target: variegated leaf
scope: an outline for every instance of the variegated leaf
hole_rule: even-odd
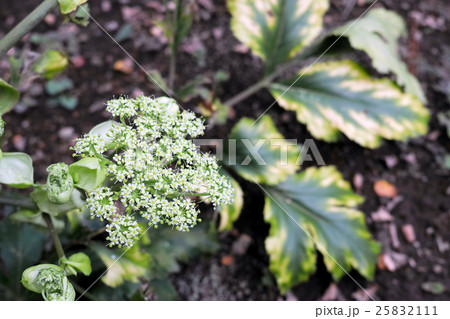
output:
[[[384,8],[377,8],[369,11],[367,15],[362,18],[355,21],[351,21],[333,31],[334,35],[347,37],[352,47],[364,51],[368,54],[372,61],[373,66],[381,73],[387,73],[391,72],[396,75],[398,83],[405,87],[406,92],[416,95],[423,103],[426,99],[424,93],[417,78],[409,72],[406,64],[400,59],[399,52],[398,41],[400,37],[406,35],[406,28],[403,19],[396,12],[383,9]]]
[[[224,164],[230,168],[236,171],[243,177],[252,182],[255,181],[266,184],[275,184],[285,180],[287,176],[294,173],[298,167],[300,149],[293,143],[285,140],[283,136],[278,132],[270,116],[262,116],[255,124],[253,119],[247,118],[242,118],[232,130],[228,138],[224,144]]]
[[[290,176],[286,181],[276,186],[264,187],[266,198],[264,213],[265,220],[271,225],[269,236],[266,240],[266,248],[270,258],[270,268],[276,277],[279,286],[282,292],[301,282],[306,281],[315,270],[316,258],[316,249],[322,253],[326,267],[336,281],[341,278],[343,274],[353,268],[357,269],[362,275],[369,279],[373,277],[379,246],[376,242],[372,241],[365,225],[363,213],[353,208],[362,202],[363,198],[352,192],[350,185],[342,177],[335,167],[329,166],[318,168],[309,168],[297,175]]]
[[[403,140],[426,133],[429,116],[429,112],[415,96],[403,92],[391,81],[387,79],[373,79],[360,67],[351,61],[346,61],[320,63],[316,64],[305,71],[300,71],[301,77],[297,76],[281,83],[273,83],[270,88],[273,95],[281,106],[288,110],[297,111],[297,120],[306,124],[309,130],[315,137],[329,141],[336,141],[339,136],[339,131],[343,132],[347,137],[363,146],[373,148],[378,147],[383,138],[393,140]]]
[[[233,222],[239,218],[244,202],[244,195],[242,190],[238,182],[227,173],[223,170],[220,172],[227,177],[231,183],[234,190],[234,198],[233,203],[226,206],[220,208],[220,222],[219,229],[220,231],[229,230],[232,228]]]
[[[329,5],[328,0],[228,0],[228,8],[232,15],[231,27],[234,34],[239,40],[252,49],[253,53],[259,56],[266,62],[268,71],[272,70],[279,64],[293,57],[312,42],[319,34],[322,30],[323,16],[327,10]]]

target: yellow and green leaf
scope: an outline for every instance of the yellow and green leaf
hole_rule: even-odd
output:
[[[81,5],[87,2],[89,0],[58,0],[60,7],[61,13],[64,14],[68,14],[74,11]]]
[[[68,65],[68,61],[67,57],[60,52],[55,50],[49,50],[43,53],[43,54],[33,66],[33,71],[39,74],[41,74],[47,79],[51,79],[56,75],[64,71]]]
[[[138,278],[145,276],[150,265],[151,258],[149,254],[142,253],[137,243],[128,249],[109,249],[103,245],[94,243],[90,247],[100,258],[107,268],[107,272],[102,278],[103,283],[111,287],[116,287],[122,284],[126,281],[134,282],[134,283],[138,282]]]
[[[405,24],[401,16],[394,12],[381,8],[377,8],[371,10],[362,18],[355,21],[351,21],[333,31],[332,34],[339,36],[344,36],[348,38],[350,43],[353,48],[366,52],[371,59],[375,69],[384,74],[391,72],[396,75],[398,83],[405,87],[406,92],[416,95],[422,102],[426,101],[424,93],[417,78],[409,72],[407,65],[400,59],[399,52],[398,41],[401,36],[405,36],[407,32]]]
[[[270,88],[272,94],[283,108],[297,112],[297,119],[306,125],[313,136],[330,142],[338,140],[339,132],[343,132],[348,138],[365,147],[374,148],[379,146],[383,138],[391,140],[403,140],[425,134],[428,126],[429,112],[415,96],[403,92],[391,81],[387,79],[373,79],[360,67],[355,62],[344,60],[346,61],[318,63],[298,74],[301,75],[280,83],[273,83]]]
[[[326,267],[336,281],[353,268],[357,270],[365,277],[369,279],[373,278],[379,247],[378,243],[374,242],[366,228],[363,214],[354,207],[362,202],[363,198],[352,192],[350,185],[342,177],[335,167],[329,166],[319,168],[308,168],[299,174],[291,176],[284,182],[278,185],[265,187],[266,199],[264,214],[265,219],[270,225],[270,231],[269,236],[266,240],[266,249],[270,257],[270,269],[274,274],[282,293],[300,282],[306,281],[315,270],[317,256],[316,249],[323,255]]]
[[[248,118],[242,118],[234,127],[224,144],[224,164],[228,167],[236,171],[243,177],[252,182],[257,182],[267,184],[275,184],[285,180],[288,175],[295,173],[298,167],[297,163],[300,151],[297,145],[284,139],[283,135],[278,132],[270,116],[267,115],[260,118],[256,123],[254,119]]]
[[[232,16],[231,27],[235,36],[266,62],[268,72],[272,71],[278,64],[282,63],[298,54],[316,38],[322,30],[323,16],[328,9],[329,5],[329,0],[231,0],[227,2],[229,10]]]
[[[220,208],[220,222],[219,229],[220,231],[231,230],[233,224],[239,217],[243,207],[244,201],[244,195],[242,190],[238,182],[227,173],[223,170],[221,170],[221,174],[225,175],[231,183],[234,190],[234,199],[232,203],[226,206]]]

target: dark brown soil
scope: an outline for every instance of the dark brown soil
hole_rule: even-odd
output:
[[[383,252],[405,262],[394,271],[378,268],[374,283],[366,281],[355,272],[350,274],[379,300],[450,300],[449,229],[450,225],[449,172],[441,168],[441,156],[450,152],[450,142],[437,118],[437,113],[449,109],[449,101],[436,85],[450,80],[443,78],[441,74],[450,74],[450,63],[444,64],[450,51],[450,5],[447,0],[418,1],[414,0],[381,0],[376,5],[397,11],[407,20],[410,37],[403,42],[402,52],[411,70],[416,72],[425,90],[432,116],[428,135],[404,143],[386,142],[376,150],[365,149],[345,139],[338,143],[315,141],[327,165],[336,165],[347,180],[354,181],[355,175],[363,177],[362,187],[357,191],[367,199],[360,209],[366,214],[368,226],[373,235],[383,246]],[[88,131],[93,125],[108,118],[101,104],[112,96],[146,94],[157,94],[157,90],[138,66],[129,75],[113,70],[114,61],[128,58],[122,49],[116,44],[92,21],[87,28],[62,26],[56,13],[56,24],[41,23],[35,31],[41,33],[55,32],[65,37],[65,43],[71,57],[80,56],[85,62],[83,67],[70,66],[67,75],[76,84],[71,93],[78,97],[80,103],[74,111],[67,111],[60,107],[51,108],[43,88],[44,81],[35,81],[25,94],[36,100],[36,105],[21,113],[14,111],[4,117],[8,125],[4,151],[25,151],[33,156],[38,180],[45,179],[45,167],[54,162],[73,161],[69,147],[75,137]],[[306,283],[299,285],[285,296],[281,296],[268,269],[268,257],[264,249],[264,240],[269,230],[262,217],[263,196],[257,186],[241,181],[245,194],[245,207],[232,232],[221,234],[222,249],[217,255],[186,266],[171,279],[182,300],[282,300],[286,299],[319,300],[332,282],[321,261],[316,274]],[[260,79],[263,71],[261,61],[249,53],[238,53],[236,47],[239,43],[229,29],[229,16],[223,1],[202,0],[191,32],[180,50],[176,83],[180,85],[200,74],[212,75],[218,69],[230,72],[230,79],[223,86],[222,100],[226,100]],[[132,38],[120,43],[146,70],[157,70],[167,77],[169,61],[167,46],[149,34],[154,21],[163,14],[157,10],[159,1],[120,0],[116,1],[90,1],[92,14],[98,22],[115,35],[122,24],[131,23],[135,30]],[[273,101],[269,93],[262,91],[234,107],[228,124],[207,132],[207,137],[224,138],[234,124],[243,116],[258,117]],[[394,206],[391,202],[377,196],[373,189],[374,182],[383,179],[388,180],[398,188],[398,204],[390,209],[395,221],[391,224],[375,222],[370,215],[381,206]],[[40,1],[0,1],[0,37],[8,30]],[[285,137],[303,140],[311,137],[305,127],[297,122],[293,113],[288,113],[276,105],[269,112]],[[326,18],[327,26],[336,25],[360,15],[369,5],[347,7],[352,1],[334,0]],[[335,299],[346,300],[365,299],[358,286],[347,276],[340,281]],[[249,235],[253,242],[242,257],[234,253],[232,247],[243,234]],[[425,282],[440,282],[447,288],[443,294],[433,295],[421,288]],[[415,231],[416,241],[410,244],[402,234],[402,227],[410,223]],[[0,77],[9,78],[7,59],[0,60]],[[187,52],[201,49],[206,51],[204,61]],[[397,229],[399,245],[395,245],[392,228]],[[194,102],[185,106],[196,110]],[[39,50],[34,44],[30,49]],[[112,5],[108,11],[106,3]]]

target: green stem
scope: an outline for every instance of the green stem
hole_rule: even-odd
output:
[[[2,56],[18,42],[29,32],[53,9],[58,5],[58,0],[45,0],[17,25],[4,37],[0,41],[0,56]]]
[[[25,199],[17,199],[0,197],[0,204],[8,205],[13,206],[35,210],[37,208],[36,207],[33,202],[30,201]]]
[[[272,81],[274,77],[272,72],[272,74],[263,78],[263,79],[251,86],[246,89],[223,103],[225,105],[230,107],[244,100],[250,96],[254,94],[261,89],[267,87]]]
[[[174,90],[174,84],[176,72],[176,55],[178,47],[178,41],[177,37],[178,33],[178,21],[182,8],[182,0],[177,0],[176,5],[175,11],[173,16],[172,35],[171,54],[170,58],[169,81],[168,85],[171,90]]]
[[[263,79],[226,101],[223,104],[231,107],[240,102],[244,100],[254,94],[262,88],[266,88],[273,82],[275,78],[279,76],[284,72],[295,67],[299,63],[313,56],[320,48],[326,36],[322,36],[315,41],[312,45],[307,48],[301,53],[291,60],[280,65],[274,70],[267,75],[263,77]]]
[[[43,217],[46,223],[53,241],[56,250],[59,258],[64,258],[65,254],[61,243],[55,228],[52,221],[51,216],[47,213],[42,213]]]

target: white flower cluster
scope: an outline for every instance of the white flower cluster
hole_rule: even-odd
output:
[[[109,147],[99,135],[88,135],[78,140],[74,149],[77,155],[86,156],[103,156],[108,158],[107,171],[111,180],[111,186],[98,188],[88,194],[87,204],[93,215],[111,222],[107,228],[109,235],[110,245],[131,246],[141,232],[135,217],[140,216],[146,219],[149,225],[157,227],[158,223],[166,223],[181,231],[187,231],[199,221],[197,217],[199,212],[191,198],[198,196],[207,198],[216,206],[232,203],[233,190],[227,178],[219,174],[219,167],[214,158],[200,152],[191,139],[204,133],[204,123],[191,112],[180,112],[175,101],[165,97],[155,99],[143,96],[135,99],[121,98],[107,102],[107,111],[120,118],[120,123],[113,126],[106,135]]]

